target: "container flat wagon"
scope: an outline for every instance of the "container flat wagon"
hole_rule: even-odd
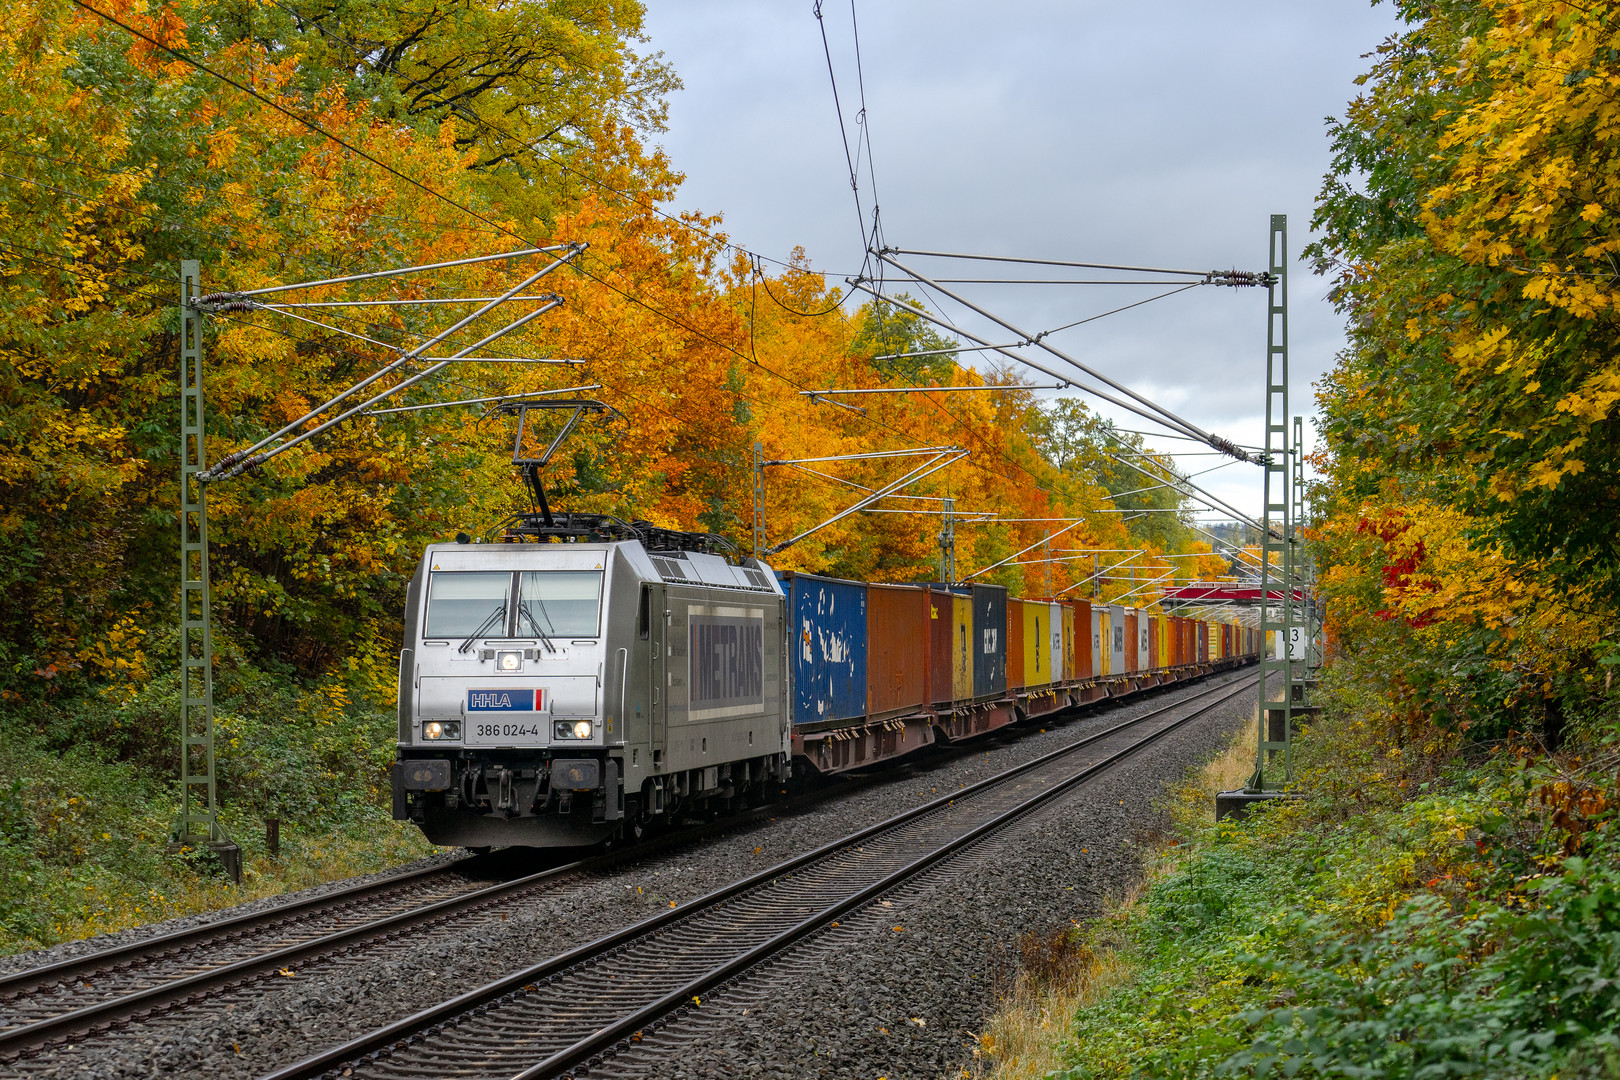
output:
[[[777,573],[763,562],[725,557],[719,539],[580,514],[568,542],[530,542],[509,532],[502,543],[430,545],[408,589],[399,673],[398,751],[392,777],[394,817],[415,822],[435,844],[474,846],[587,846],[673,819],[689,810],[724,810],[767,798],[795,772],[829,774],[874,766],[943,742],[960,742],[1089,702],[1119,697],[1248,662],[1259,650],[1254,631],[1082,600],[1010,598],[999,585],[873,584],[799,572]]]

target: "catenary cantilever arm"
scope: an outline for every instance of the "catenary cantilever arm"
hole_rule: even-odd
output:
[[[1255,463],[1251,456],[1230,440],[1207,432],[1124,385],[1106,376],[1044,341],[1042,334],[1032,334],[957,294],[900,262],[887,253],[880,251],[874,253],[883,261],[1012,333],[1017,334],[1035,346],[1159,414],[1161,423],[1169,422],[1174,426],[1197,437],[1211,447],[1239,460]]]
[[[208,481],[230,478],[263,464],[270,459],[326,431],[352,417],[365,412],[372,406],[428,378],[447,367],[457,359],[513,331],[563,304],[559,297],[514,321],[457,354],[433,365],[313,428],[260,453],[244,457],[240,453],[231,455],[206,473],[198,473],[198,479]]]
[[[970,450],[952,447],[942,449],[926,462],[900,478],[880,488],[834,516],[791,538],[765,549],[762,554],[773,555],[846,517],[867,507],[888,495],[892,494],[957,461],[969,456]]]
[[[314,409],[252,445],[227,455],[206,472],[197,474],[200,480],[208,481],[238,474],[243,470],[235,466],[252,460],[256,465],[287,448],[290,443],[283,444],[267,454],[259,454],[266,448],[334,407],[340,402],[403,367],[436,345],[511,298],[521,294],[525,288],[574,259],[588,248],[588,243],[570,244],[565,253],[499,297],[459,320],[447,329],[415,347]],[[238,294],[215,294],[214,299],[233,297]],[[324,430],[330,425],[326,424],[315,430]],[[456,356],[466,355],[469,350],[464,350]],[[402,389],[404,383],[394,389]]]

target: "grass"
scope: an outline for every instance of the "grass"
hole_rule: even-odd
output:
[[[1177,841],[1203,827],[1213,813],[1215,793],[1241,786],[1253,770],[1254,739],[1252,722],[1235,734],[1226,747],[1169,792],[1165,803],[1173,829],[1170,845],[1150,853],[1143,879],[1110,904],[1106,915],[1092,926],[1061,931],[1045,937],[1029,935],[1018,942],[1020,964],[1011,989],[977,1038],[971,1062],[959,1076],[973,1080],[1038,1080],[1069,1065],[1063,1045],[1075,1016],[1135,978],[1136,968],[1129,957],[1127,932],[1145,889],[1177,864]]]
[[[1243,821],[1212,822],[1213,792],[1241,784],[1252,762],[1247,733],[1168,797],[1174,835],[1152,859],[1142,890],[1117,902],[1098,923],[1048,943],[1027,942],[1025,969],[983,1034],[965,1077],[1073,1080],[1134,1077],[1363,1077],[1381,1080],[1474,1077],[1508,1080],[1570,1080],[1620,1076],[1620,839],[1614,838],[1620,723],[1591,724],[1582,740],[1555,753],[1527,740],[1474,744],[1404,713],[1390,718],[1353,657],[1328,670],[1321,688],[1326,709],[1296,742],[1301,799],[1271,806]]]
[[[179,804],[175,781],[177,692],[173,676],[83,690],[36,706],[0,708],[0,953],[14,953],[255,900],[400,864],[436,851],[415,827],[390,820],[385,768],[392,757],[395,723],[392,710],[368,701],[336,679],[299,682],[227,655],[216,678],[221,826],[243,850],[243,881],[234,886],[206,859],[164,854]],[[279,856],[272,858],[266,848],[265,819],[270,816],[281,820]]]

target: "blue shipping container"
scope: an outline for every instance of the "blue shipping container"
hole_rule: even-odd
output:
[[[788,594],[791,623],[790,647],[793,658],[794,693],[793,718],[796,727],[864,716],[867,708],[867,628],[866,589],[864,584],[796,572],[785,572],[779,575]]]
[[[1004,695],[1007,688],[1007,590],[1002,586],[974,584],[971,589],[976,649],[973,660],[974,697],[981,700]]]

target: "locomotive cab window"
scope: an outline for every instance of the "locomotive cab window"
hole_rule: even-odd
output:
[[[594,637],[598,635],[603,573],[594,571],[525,571],[520,574],[517,617],[518,636],[538,635],[548,637]]]
[[[507,612],[512,581],[510,572],[467,571],[463,572],[434,572],[429,576],[428,599],[423,631],[425,638],[466,638],[472,636],[507,637]]]

